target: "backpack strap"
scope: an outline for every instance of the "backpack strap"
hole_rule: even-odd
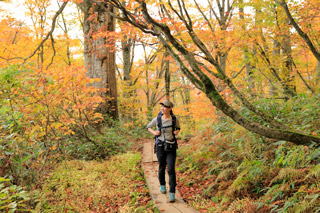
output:
[[[176,145],[177,143],[177,142],[174,132],[176,129],[176,117],[173,113],[171,116],[172,116],[172,131],[173,137],[175,141]]]
[[[160,111],[157,117],[157,127],[159,131],[161,131],[162,125],[162,115],[163,115],[161,111]]]
[[[173,133],[176,129],[176,116],[173,113],[171,109],[170,113],[172,117],[172,126],[171,125],[169,126],[162,127],[162,115],[163,115],[161,111],[158,113],[157,120],[157,127],[160,132],[162,128],[165,128],[172,127],[172,133],[178,149],[178,146],[176,138],[174,133]],[[157,144],[157,138],[160,136],[156,136],[155,139]],[[177,129],[181,129],[179,128],[177,128]]]
[[[162,115],[163,115],[161,111],[158,113],[157,120],[157,126],[159,131],[160,129],[160,132],[162,128],[164,128],[171,127],[171,126],[162,127]],[[171,109],[170,113],[172,117],[172,128],[172,132],[174,132],[176,128],[175,129],[176,125],[176,117],[173,113]]]
[[[174,132],[176,128],[176,117],[173,113],[171,116],[172,116],[172,132]],[[174,134],[173,133],[173,135],[174,135]]]

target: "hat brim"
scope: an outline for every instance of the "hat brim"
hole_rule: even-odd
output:
[[[159,103],[159,104],[164,106],[167,107],[171,107],[173,106],[168,106],[163,103]]]

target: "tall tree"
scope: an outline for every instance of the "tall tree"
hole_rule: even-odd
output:
[[[189,11],[182,0],[178,0],[176,7],[169,2],[168,6],[172,9],[166,19],[159,20],[152,15],[146,2],[141,0],[136,0],[135,8],[139,7],[142,15],[136,16],[130,11],[130,6],[126,7],[117,0],[109,0],[124,13],[126,21],[139,28],[144,32],[157,37],[158,39],[170,53],[172,57],[176,60],[185,76],[199,89],[205,93],[213,105],[240,125],[248,130],[267,137],[282,140],[290,141],[299,144],[307,145],[315,142],[320,146],[320,138],[314,136],[303,134],[281,123],[253,105],[238,89],[224,71],[219,62],[217,52],[211,51],[213,40],[208,41],[205,37],[201,35],[201,30],[195,28],[196,22],[201,22],[208,27],[208,21],[204,18],[201,20],[198,16],[196,21],[192,18],[192,11]],[[262,122],[253,121],[252,118],[243,116],[238,110],[228,103],[218,91],[211,78],[215,78],[223,81],[240,101],[242,105],[249,109],[256,116],[260,118]],[[180,36],[181,32],[185,32],[188,35],[191,42],[186,43]],[[178,34],[171,25],[178,23],[181,29]]]
[[[170,69],[170,65],[168,57],[169,57],[169,53],[166,51],[165,50],[164,57],[164,63],[161,65],[165,66],[163,68],[165,71],[165,89],[166,99],[170,100],[170,84],[171,76]]]
[[[115,19],[108,13],[114,13],[114,7],[112,4],[100,2],[94,2],[90,0],[84,0],[81,4],[81,8],[84,14],[84,25],[83,27],[85,39],[84,46],[84,50],[85,62],[87,70],[87,76],[94,79],[98,78],[102,81],[96,81],[91,85],[98,89],[106,90],[101,94],[105,96],[106,103],[100,107],[99,111],[108,115],[112,118],[117,120],[119,118],[117,102],[117,87],[115,61],[115,39],[110,35],[115,29]]]
[[[307,33],[305,33],[294,19],[291,13],[285,0],[275,0],[276,3],[280,5],[284,10],[291,24],[295,29],[298,33],[301,38],[305,41],[309,48],[312,53],[317,60],[318,61],[320,61],[320,51],[318,51],[314,44],[314,43],[310,38]]]
[[[277,66],[280,58],[280,43],[276,37],[273,42],[273,46],[272,55],[274,60],[273,63],[275,66],[275,68],[274,68],[277,73],[279,73],[279,66]],[[269,95],[273,96],[277,96],[276,95],[277,88],[274,85],[272,81],[269,81]]]
[[[149,54],[147,52],[145,48],[145,44],[143,44],[145,54],[144,59],[145,66],[144,68],[146,84],[146,88],[143,88],[145,95],[146,93],[147,101],[147,115],[150,120],[152,117],[153,109],[160,100],[166,95],[164,91],[165,89],[165,85],[163,88],[163,84],[165,77],[167,60],[167,56],[163,51],[162,52],[163,48],[162,46],[158,46],[154,51]]]
[[[316,70],[316,84],[319,88],[320,84],[320,61],[317,61]]]
[[[253,69],[254,71],[255,66],[253,64],[249,59],[249,48],[248,44],[244,44],[244,57],[245,65],[247,80],[248,87],[249,87],[251,91],[255,89],[254,74]],[[244,32],[245,32],[246,28],[245,21],[244,13],[245,14],[244,8],[244,4],[243,0],[239,0],[239,17],[241,21],[242,25],[241,27]],[[252,54],[254,54],[254,48],[252,51]]]

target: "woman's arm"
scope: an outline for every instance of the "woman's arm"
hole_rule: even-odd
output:
[[[156,131],[151,128],[148,128],[148,131],[154,135],[157,136],[158,136],[162,133],[158,130],[156,130]]]
[[[176,118],[176,122],[175,129],[177,129],[173,132],[176,137],[179,133],[180,131],[180,124],[179,119]]]

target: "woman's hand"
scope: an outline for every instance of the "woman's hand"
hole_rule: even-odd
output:
[[[176,130],[172,133],[175,133],[173,134],[177,136],[180,131],[181,130]]]
[[[153,135],[158,136],[162,133],[161,132],[160,130],[156,130],[156,131],[151,128],[148,128],[148,131],[153,134]]]
[[[158,131],[154,131],[154,135],[157,136],[159,136],[161,133],[161,131],[157,130]]]

